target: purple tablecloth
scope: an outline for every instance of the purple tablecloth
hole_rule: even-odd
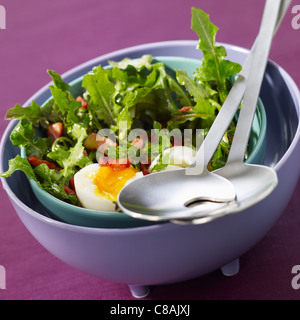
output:
[[[195,33],[190,30],[191,7],[196,6],[210,13],[212,19],[220,28],[217,41],[250,48],[257,33],[264,3],[262,0],[241,1],[237,0],[108,0],[54,0],[50,1],[30,0],[2,0],[0,4],[6,8],[6,30],[0,29],[0,130],[1,136],[8,123],[4,119],[7,109],[18,103],[22,104],[35,92],[50,81],[45,69],[53,69],[60,73],[97,56],[122,48],[145,43],[169,40],[196,39]],[[280,219],[262,241],[242,257],[240,271],[235,277],[226,278],[219,271],[197,279],[180,283],[154,287],[148,299],[300,299],[300,291],[293,289],[291,283],[294,276],[291,272],[294,265],[300,265],[300,219],[297,215],[299,211],[300,183],[297,188],[289,205]],[[0,299],[81,299],[124,300],[133,299],[127,285],[113,283],[87,275],[66,265],[48,252],[35,240],[22,224],[2,188],[0,192],[1,203],[0,220],[0,265],[6,269],[6,289],[0,289]],[[273,43],[271,58],[284,68],[300,87],[300,30],[293,29],[291,22],[294,16],[290,9]],[[292,6],[300,4],[300,0],[295,0]]]

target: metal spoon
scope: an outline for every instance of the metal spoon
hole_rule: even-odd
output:
[[[160,221],[182,219],[207,216],[211,212],[220,212],[236,207],[236,191],[232,184],[226,179],[208,171],[207,166],[232,119],[235,112],[243,96],[246,86],[246,77],[240,76],[234,85],[219,114],[199,150],[195,159],[195,164],[188,168],[176,171],[170,171],[155,173],[136,180],[132,182],[119,193],[118,200],[118,205],[123,212],[133,217],[154,221]]]
[[[234,137],[226,165],[222,168],[214,172],[229,180],[235,187],[237,194],[237,207],[222,208],[222,212],[212,212],[207,216],[204,217],[200,215],[191,220],[185,219],[180,221],[174,220],[173,222],[181,224],[195,224],[206,223],[227,214],[242,211],[260,201],[269,195],[274,189],[278,182],[277,175],[274,169],[260,165],[252,165],[244,163],[244,157],[247,146],[261,86],[267,63],[272,40],[272,38],[276,32],[286,12],[291,0],[286,0],[282,1],[276,0],[267,0],[266,6],[263,18],[262,25],[265,25],[265,20],[268,24],[261,29],[258,38],[255,44],[255,53],[251,64],[251,68],[247,82],[247,86]],[[279,14],[277,8],[280,7]]]
[[[118,198],[118,205],[122,211],[132,217],[153,221],[164,221],[172,219],[179,219],[194,216],[192,215],[201,212],[205,213],[235,204],[236,193],[234,187],[229,181],[222,177],[209,172],[206,168],[208,164],[207,159],[204,163],[199,175],[187,175],[187,168],[174,171],[168,171],[153,173],[133,181],[120,191]],[[194,206],[201,203],[201,206]],[[198,170],[200,166],[198,162]]]
[[[175,171],[169,171],[154,173],[133,181],[120,191],[118,198],[118,205],[122,211],[132,217],[153,221],[163,221],[191,217],[195,214],[205,213],[230,206],[235,206],[235,202],[236,194],[234,186],[227,180],[208,171],[207,168],[208,164],[233,117],[241,100],[246,86],[245,78],[241,77],[235,82],[234,87],[237,91],[235,94],[230,93],[225,103],[214,122],[200,148],[197,154],[193,165],[188,168]],[[195,206],[200,203],[202,206]]]
[[[118,198],[118,206],[123,212],[132,217],[152,221],[165,221],[175,219],[191,218],[193,215],[206,214],[212,211],[224,209],[236,205],[236,192],[234,186],[226,179],[208,171],[207,167],[218,145],[230,123],[239,105],[246,87],[246,81],[243,77],[239,77],[233,86],[238,90],[234,95],[230,93],[197,153],[194,162],[189,168],[172,171],[165,171],[151,174],[133,181],[120,191]]]

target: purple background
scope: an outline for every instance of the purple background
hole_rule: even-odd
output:
[[[6,8],[7,19],[6,30],[0,30],[0,135],[4,131],[8,123],[4,119],[7,109],[18,103],[22,104],[34,93],[50,81],[45,69],[53,69],[60,73],[97,56],[130,46],[151,42],[171,40],[197,40],[194,32],[190,30],[191,7],[195,6],[209,12],[213,21],[220,29],[217,37],[217,41],[250,48],[258,30],[264,3],[264,0],[200,0],[196,1],[188,0],[53,0],[49,1],[33,0],[1,0],[0,4]],[[235,277],[226,278],[218,271],[200,278],[180,283],[154,287],[149,299],[300,299],[300,291],[294,290],[291,285],[292,277],[291,270],[294,265],[300,265],[300,225],[299,208],[300,182],[291,201],[281,218],[261,242],[241,258],[241,270]],[[1,207],[0,220],[0,264],[6,268],[6,290],[0,290],[0,299],[101,299],[105,300],[124,299],[133,299],[126,285],[114,283],[87,275],[68,266],[46,251],[29,233],[18,218],[4,191],[0,188]],[[293,30],[291,23],[293,16],[290,9],[273,43],[271,58],[285,69],[300,87],[300,30]],[[300,4],[300,0],[294,0],[292,6]]]

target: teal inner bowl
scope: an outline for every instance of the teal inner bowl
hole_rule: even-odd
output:
[[[70,224],[88,227],[103,228],[133,228],[157,224],[160,222],[151,222],[133,218],[121,212],[106,212],[87,209],[72,205],[58,199],[39,187],[35,180],[29,179],[30,184],[35,195],[49,213],[53,218]],[[246,163],[258,164],[262,164],[264,160],[266,147],[266,132],[267,124],[266,113],[262,101],[259,99],[257,108],[253,122],[252,129],[250,136],[248,149],[249,153]],[[185,70],[191,78],[201,63],[201,60],[179,57],[156,57],[155,61],[163,62],[166,66],[168,72],[172,75],[174,69]],[[83,93],[82,83],[83,75],[70,83],[71,88],[69,89],[72,95],[77,96]],[[21,156],[26,158],[26,153],[25,148],[21,148]]]

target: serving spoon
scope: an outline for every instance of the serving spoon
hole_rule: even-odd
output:
[[[192,219],[174,220],[173,222],[180,224],[199,224],[208,222],[230,213],[240,212],[259,202],[269,195],[278,184],[277,174],[273,168],[261,165],[249,164],[244,163],[244,157],[249,139],[252,124],[267,63],[273,37],[278,29],[281,22],[292,0],[267,0],[261,28],[257,39],[254,46],[255,52],[251,63],[251,67],[247,81],[247,85],[234,136],[226,165],[222,168],[213,172],[227,179],[234,185],[236,192],[236,206],[231,206],[226,208],[222,208],[221,212],[211,212],[207,217],[200,214]],[[249,63],[243,71],[248,72]]]
[[[163,221],[170,220],[179,223],[195,223],[206,217],[211,217],[210,213],[216,216],[223,212],[226,212],[237,207],[237,196],[235,187],[231,182],[220,175],[215,174],[208,171],[207,167],[217,147],[232,119],[243,97],[247,83],[247,77],[250,71],[251,63],[253,56],[256,52],[255,45],[244,67],[243,71],[236,81],[208,134],[197,153],[194,163],[189,168],[173,171],[165,171],[152,174],[133,181],[120,191],[118,198],[118,205],[122,211],[132,217],[153,221]],[[273,4],[267,0],[266,11],[270,12],[270,15],[264,14],[264,18],[260,29],[266,28],[270,30],[268,19],[272,16],[278,17],[278,13],[281,6],[281,1],[275,0]],[[191,218],[197,218],[194,222]]]

